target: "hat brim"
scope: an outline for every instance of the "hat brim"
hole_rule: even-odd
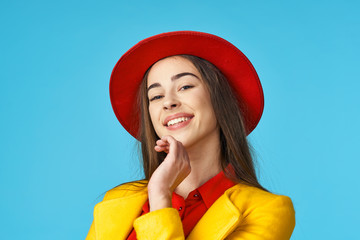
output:
[[[130,49],[119,59],[112,72],[110,79],[110,96],[112,107],[117,118],[122,125],[130,134],[136,138],[138,137],[139,121],[139,114],[134,112],[134,108],[137,103],[137,96],[138,90],[144,75],[149,67],[159,60],[169,56],[185,54],[197,56],[210,62],[216,66],[224,75],[237,96],[243,117],[247,134],[251,133],[260,120],[264,106],[264,99],[262,87],[258,76],[252,64],[242,52],[231,43],[217,36],[208,33],[189,31],[175,31],[156,35],[142,40]]]

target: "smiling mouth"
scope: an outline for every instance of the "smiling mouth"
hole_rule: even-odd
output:
[[[174,119],[173,119],[169,121],[168,122],[166,125],[168,127],[173,126],[179,124],[183,122],[185,122],[191,119],[193,117],[182,117]]]

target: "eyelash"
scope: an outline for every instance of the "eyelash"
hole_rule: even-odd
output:
[[[193,88],[193,86],[191,85],[186,85],[180,88],[181,91],[182,89],[186,90],[186,89]],[[185,89],[184,89],[184,88],[185,88]]]
[[[148,101],[152,101],[157,100],[159,99],[163,97],[164,96],[158,95],[156,96],[155,96]]]
[[[182,91],[195,87],[191,85],[186,85],[184,86],[179,89],[179,91]],[[160,99],[164,96],[158,95],[156,96],[152,97],[154,98],[149,99],[150,102],[156,100]]]

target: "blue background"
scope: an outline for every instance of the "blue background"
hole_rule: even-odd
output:
[[[290,196],[295,206],[297,222],[292,239],[358,239],[359,209],[360,196],[358,184],[360,134],[359,87],[360,22],[358,1],[231,1],[133,1],[62,1],[1,1],[0,6],[0,84],[0,230],[2,239],[84,239],[91,224],[93,207],[102,197],[102,193],[120,183],[141,178],[136,142],[120,125],[112,112],[108,91],[109,78],[113,67],[121,55],[133,45],[144,38],[163,32],[178,30],[192,30],[208,32],[221,36],[239,47],[252,62],[261,78],[265,95],[265,110],[259,125],[249,138],[256,150],[261,183],[272,191]]]

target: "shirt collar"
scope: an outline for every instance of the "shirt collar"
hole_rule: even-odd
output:
[[[199,192],[207,208],[210,208],[213,203],[228,189],[236,184],[236,183],[232,181],[226,177],[224,171],[222,171],[202,185],[197,189]]]

